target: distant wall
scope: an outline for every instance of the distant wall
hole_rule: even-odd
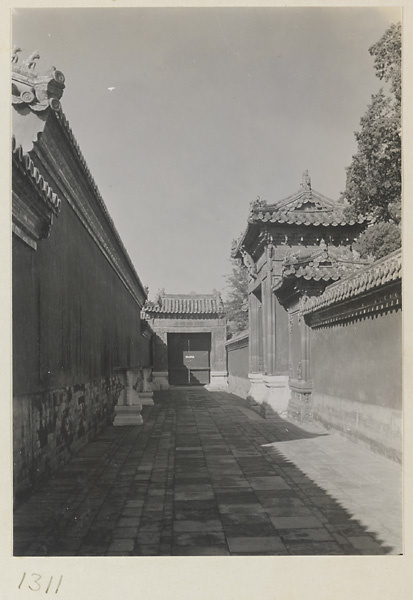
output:
[[[243,332],[228,340],[225,345],[227,355],[228,377],[228,392],[233,393],[245,399],[251,386],[248,378],[249,368],[249,336],[248,332]]]

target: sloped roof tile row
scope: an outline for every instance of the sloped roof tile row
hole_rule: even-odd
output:
[[[323,240],[319,247],[311,251],[301,251],[289,253],[284,259],[282,274],[283,279],[294,277],[307,280],[320,281],[336,281],[348,273],[363,267],[366,263],[355,258],[351,250],[347,248],[342,248],[328,247]]]
[[[357,223],[363,223],[365,219],[361,217],[350,219],[344,217],[344,215],[335,211],[328,212],[320,211],[285,211],[277,210],[256,213],[251,217],[251,221],[269,222],[273,223],[311,226],[337,226],[354,225]]]
[[[316,297],[307,298],[304,303],[302,311],[306,314],[316,311],[342,301],[346,300],[384,285],[391,282],[401,280],[402,274],[402,265],[401,248],[369,266],[359,271],[343,280],[331,284],[320,296]]]
[[[290,267],[284,270],[283,277],[287,277],[293,275],[298,278],[303,278],[306,280],[311,280],[318,281],[322,280],[327,281],[335,281],[342,277],[344,269],[340,266],[334,265],[305,265],[307,266]]]
[[[220,295],[202,295],[194,294],[192,295],[167,295],[159,297],[156,302],[147,302],[144,308],[145,312],[148,316],[152,314],[222,314],[224,311],[224,306]]]
[[[364,222],[365,218],[361,216],[357,218],[348,218],[345,213],[346,204],[339,201],[335,201],[312,189],[310,184],[304,187],[302,184],[300,189],[295,193],[273,204],[268,204],[262,200],[258,200],[252,204],[250,216],[250,222],[256,221],[278,223],[283,224],[336,226],[351,225]]]
[[[16,138],[12,135],[12,154],[18,162],[23,170],[30,179],[37,189],[42,199],[53,211],[56,215],[60,211],[61,205],[61,200],[53,190],[35,166],[32,160],[28,154],[24,152],[22,146],[17,145]]]

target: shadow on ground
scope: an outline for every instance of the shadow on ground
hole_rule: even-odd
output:
[[[349,512],[280,453],[267,445],[280,441],[294,441],[318,436],[280,418],[265,420],[245,407],[239,399],[224,392],[216,393],[197,388],[156,392],[154,407],[143,407],[143,426],[107,428],[92,442],[88,444],[62,469],[36,490],[14,512],[14,556],[52,556],[153,555],[285,555],[384,554],[392,552],[392,548],[381,543],[378,536],[366,530]]]

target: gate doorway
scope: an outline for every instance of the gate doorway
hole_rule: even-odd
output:
[[[170,385],[206,385],[210,383],[210,362],[211,340],[211,333],[167,333],[168,357],[168,373]]]

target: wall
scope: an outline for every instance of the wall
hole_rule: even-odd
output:
[[[40,243],[36,252],[17,238],[13,237],[13,305],[14,319],[13,336],[14,358],[14,394],[19,395],[52,388],[59,388],[77,383],[97,380],[112,376],[114,367],[140,364],[140,308],[119,279],[117,275],[79,221],[70,206],[64,202],[61,211],[52,228],[50,237]]]
[[[228,392],[235,394],[243,398],[247,397],[251,384],[248,378],[249,368],[249,336],[248,332],[243,332],[233,337],[225,344],[227,356],[228,380]]]
[[[400,462],[402,451],[402,299],[401,288],[402,266],[401,250],[400,249],[327,287],[321,296],[307,298],[301,305],[305,320],[310,330],[310,357],[312,385],[312,417],[327,427],[335,428],[360,443],[367,444],[370,448]]]
[[[150,365],[150,339],[141,334],[140,313],[146,294],[125,250],[70,131],[64,123],[61,113],[50,113],[46,119],[46,124],[30,153],[33,164],[61,200],[60,212],[53,220],[48,237],[31,246],[17,235],[13,235],[13,404],[14,491],[17,498],[63,464],[103,427],[112,421],[115,406],[122,388],[115,369]],[[19,211],[29,199],[34,206],[44,201],[29,184],[29,179],[13,162],[13,199],[19,199]],[[18,215],[22,224],[26,215]]]
[[[113,417],[113,411],[122,387],[118,379],[115,377],[93,382],[89,382],[14,398],[13,424],[14,428],[13,442],[15,498],[18,502],[30,488],[44,477],[49,475],[67,462],[76,451],[90,440],[106,425],[111,424]]]
[[[402,342],[402,315],[401,308],[372,316],[368,316],[355,320],[315,329],[311,333],[311,361],[314,386],[312,397],[313,418],[320,421],[324,426],[336,428],[356,440],[367,444],[374,450],[397,460],[401,458],[402,426]]]

